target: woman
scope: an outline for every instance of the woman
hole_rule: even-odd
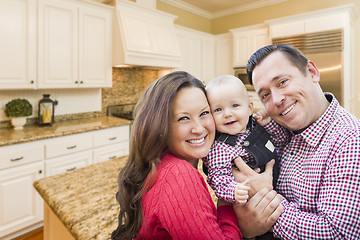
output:
[[[132,128],[129,160],[119,175],[119,191],[116,196],[120,206],[119,225],[112,235],[112,239],[235,239],[243,239],[237,225],[237,219],[232,205],[221,201],[216,209],[203,178],[197,170],[198,159],[206,156],[213,142],[215,134],[215,128],[203,84],[198,80],[186,72],[174,72],[160,78],[151,85],[143,94],[135,108],[135,118]]]

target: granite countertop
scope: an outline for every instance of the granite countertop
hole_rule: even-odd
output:
[[[116,229],[118,222],[119,206],[116,200],[115,195],[118,189],[117,177],[121,168],[123,168],[127,160],[128,156],[106,161],[68,172],[41,179],[34,182],[34,186],[52,210],[58,217],[69,231],[75,238],[80,240],[101,239],[110,239],[111,232]]]
[[[16,130],[8,128],[4,128],[0,129],[0,146],[2,146],[33,141],[56,137],[96,130],[131,124],[131,121],[115,117],[107,116],[101,116],[103,117],[88,118],[84,119],[72,120],[60,122],[56,122],[51,126],[43,126],[41,127],[36,125],[32,126],[25,126],[23,130]]]

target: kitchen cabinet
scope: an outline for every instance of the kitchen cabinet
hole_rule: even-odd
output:
[[[100,131],[95,132],[93,137],[94,141],[94,163],[102,162],[103,161],[108,160],[127,155],[129,154],[129,125],[124,127],[118,127],[114,129],[108,129]]]
[[[215,70],[216,76],[223,75],[232,75],[234,74],[233,65],[233,38],[231,33],[227,33],[225,34],[221,34],[216,36],[216,44],[215,48],[216,54],[215,58],[216,62]]]
[[[188,72],[193,75],[200,80],[205,83],[209,82],[211,79],[215,77],[215,36],[187,28],[178,26],[177,25],[175,29],[182,57],[182,66],[177,70],[183,70]]]
[[[0,42],[0,50],[1,54],[0,63],[0,89],[32,89],[36,87],[36,22],[36,1],[22,0],[2,0],[0,3],[0,23],[1,21],[0,28],[1,35]]]
[[[121,142],[123,143],[118,143],[112,144],[108,146],[101,147],[94,149],[94,163],[97,163],[112,159],[118,158],[119,157],[124,156],[129,154],[129,146],[128,142]]]
[[[44,177],[44,167],[43,163],[44,155],[44,149],[42,143],[32,142],[33,143],[28,143],[6,146],[1,147],[0,160],[0,238],[12,233],[28,227],[33,227],[40,224],[43,219],[43,201],[36,191],[33,187],[33,182],[43,177]]]
[[[86,151],[80,152],[51,159],[45,161],[45,177],[53,176],[53,175],[71,171],[76,169],[79,168],[87,166],[92,164],[93,160],[92,159],[92,153],[91,149]]]
[[[81,151],[87,150],[93,148],[92,133],[90,132],[85,132],[87,133],[82,133],[61,137],[50,139],[49,140],[45,142],[45,158],[47,159],[51,159],[51,158],[70,154]]]
[[[270,34],[271,38],[275,38],[291,36],[303,34],[319,32],[337,29],[341,29],[343,25],[345,20],[340,13],[335,14],[326,15],[312,15],[314,16],[306,15],[301,15],[301,17],[293,17],[277,19],[273,21],[268,21],[270,28]]]
[[[38,88],[63,88],[86,87],[111,87],[112,83],[112,55],[111,50],[112,42],[112,8],[99,4],[86,4],[86,2],[55,0],[39,0],[38,13],[38,29],[39,33],[38,42]]]
[[[42,225],[43,215],[43,202],[33,188],[33,182],[38,179],[73,170],[91,165],[91,164],[126,155],[129,153],[129,125],[108,128],[35,141],[4,146],[0,146],[0,239],[5,236],[11,238]]]
[[[268,31],[268,27],[264,24],[255,25],[241,28],[233,29],[229,30],[233,33],[233,49],[234,53],[233,62],[233,67],[246,67],[250,57],[254,52],[260,48],[269,44]]]

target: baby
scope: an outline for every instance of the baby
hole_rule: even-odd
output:
[[[269,135],[262,126],[257,123],[252,116],[253,108],[253,104],[250,100],[246,89],[241,80],[234,76],[230,75],[223,75],[212,80],[206,87],[207,95],[217,132],[214,142],[208,155],[203,160],[208,172],[208,176],[207,180],[209,184],[214,190],[218,197],[229,202],[242,204],[246,203],[249,196],[249,192],[248,180],[241,183],[236,182],[232,174],[233,160],[240,157],[252,168],[260,168],[264,170],[265,164],[272,159],[277,159],[277,155]],[[276,161],[274,168],[274,183],[278,172],[278,162]],[[271,119],[262,119],[261,124],[265,126]]]

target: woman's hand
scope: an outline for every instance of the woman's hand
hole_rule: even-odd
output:
[[[281,214],[284,208],[281,203],[282,197],[269,187],[268,188],[264,188],[258,192],[244,205],[234,204],[234,210],[238,220],[238,224],[240,229],[242,233],[244,238],[250,238],[261,235],[269,231],[272,227]]]
[[[275,162],[274,160],[269,161],[266,165],[265,170],[264,172],[259,174],[258,171],[252,169],[239,157],[234,160],[235,165],[237,166],[239,170],[233,168],[232,172],[236,181],[239,182],[243,182],[248,179],[249,179],[248,187],[249,185],[250,187],[249,194],[249,198],[250,198],[255,195],[258,191],[264,188],[266,188],[270,186],[272,187],[272,181],[273,175],[272,177],[273,166]]]

